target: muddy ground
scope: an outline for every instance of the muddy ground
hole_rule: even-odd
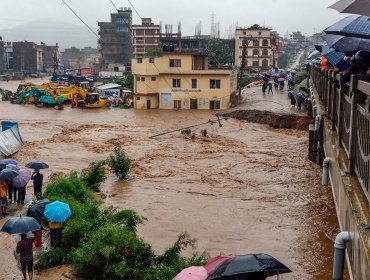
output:
[[[223,127],[206,126],[193,130],[196,136],[192,139],[179,133],[170,134],[153,139],[147,137],[156,133],[206,121],[212,117],[211,112],[194,111],[139,111],[118,109],[74,110],[67,106],[62,112],[48,108],[37,108],[31,105],[14,105],[0,101],[0,120],[18,120],[25,143],[21,151],[13,157],[24,163],[32,159],[45,160],[51,167],[44,172],[46,177],[55,172],[67,172],[87,167],[89,162],[107,158],[116,143],[120,143],[133,160],[132,181],[119,182],[111,175],[101,188],[107,195],[104,206],[113,206],[119,209],[130,208],[149,219],[139,229],[139,233],[160,254],[174,241],[180,232],[187,231],[198,240],[198,251],[206,250],[213,256],[222,253],[234,253],[238,254],[261,252],[273,255],[291,268],[294,273],[284,275],[280,279],[303,279],[322,280],[330,279],[334,237],[339,232],[330,188],[323,188],[320,183],[320,168],[307,160],[308,133],[304,131],[271,128],[267,126],[234,119],[225,120]],[[20,276],[13,253],[15,237],[0,235],[0,279],[13,279],[15,275]],[[55,269],[35,279],[59,279],[64,269]],[[200,129],[208,129],[208,137],[200,137]]]

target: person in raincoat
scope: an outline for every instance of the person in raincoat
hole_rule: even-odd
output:
[[[7,182],[2,180],[0,180],[0,196],[1,214],[4,215],[8,215],[7,211],[7,207],[8,203],[7,196],[8,189]]]
[[[40,173],[38,169],[36,169],[33,173],[31,177],[31,180],[33,180],[34,190],[34,194],[38,200],[39,199],[40,199],[42,192],[43,178],[43,174]]]

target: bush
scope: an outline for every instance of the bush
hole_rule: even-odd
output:
[[[300,88],[299,86],[299,91],[306,92],[307,94],[308,91],[306,87],[302,86]]]
[[[101,183],[105,181],[106,177],[104,167],[105,163],[104,159],[100,161],[96,161],[92,163],[90,163],[88,168],[87,170],[82,172],[80,178],[86,183],[87,187],[88,187],[94,191],[99,191],[99,186],[100,188]]]
[[[299,71],[301,72],[296,73],[294,77],[294,82],[296,85],[300,84],[303,80],[307,78],[307,75],[308,77],[307,71]]]
[[[85,182],[78,177],[77,173],[72,172],[66,177],[59,177],[54,180],[50,181],[47,186],[46,190],[43,194],[43,198],[47,198],[52,201],[58,199],[68,199],[70,198],[82,202],[86,201],[92,198],[92,191],[87,188]]]
[[[49,248],[49,250],[39,255],[39,256],[36,263],[35,264],[35,269],[40,270],[42,270],[61,265],[65,264],[69,262],[67,256],[64,251],[60,248]]]
[[[120,145],[116,145],[114,149],[114,153],[110,155],[108,159],[108,164],[112,169],[116,176],[121,180],[125,179],[127,176],[130,170],[131,166],[131,159],[128,158],[125,152]]]

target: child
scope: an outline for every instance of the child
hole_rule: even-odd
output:
[[[4,215],[8,215],[7,210],[7,203],[8,205],[7,199],[8,185],[5,181],[1,180],[0,181],[0,197],[1,213]]]

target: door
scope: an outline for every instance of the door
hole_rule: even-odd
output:
[[[198,100],[196,99],[190,99],[190,109],[197,109],[198,105],[197,107],[198,103]]]
[[[220,101],[215,100],[211,100],[210,103],[210,110],[219,110],[220,108]]]
[[[151,109],[151,100],[147,100],[147,109]]]
[[[181,108],[181,100],[174,100],[174,109],[176,110],[180,110]]]

